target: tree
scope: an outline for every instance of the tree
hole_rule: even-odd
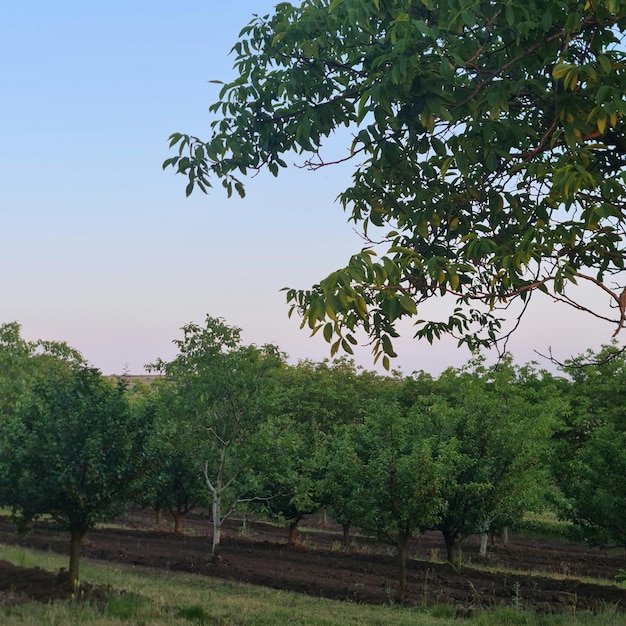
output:
[[[11,504],[19,508],[23,524],[42,514],[48,514],[70,532],[69,580],[73,586],[78,583],[80,548],[86,531],[98,522],[120,511],[122,506],[132,497],[135,480],[140,476],[145,460],[145,445],[152,419],[151,411],[132,411],[127,401],[124,388],[105,379],[98,370],[84,366],[56,367],[34,386],[20,414],[20,420],[4,450],[10,456],[5,460],[11,469],[10,475],[14,481]]]
[[[373,403],[363,425],[352,426],[352,450],[342,446],[341,452],[354,460],[358,471],[347,474],[344,480],[357,477],[358,481],[353,487],[362,499],[361,506],[350,510],[356,514],[355,522],[362,527],[375,530],[380,538],[396,547],[398,558],[398,602],[404,602],[406,598],[406,570],[408,542],[419,532],[431,527],[438,519],[443,503],[441,491],[456,455],[456,442],[441,443],[434,440],[417,437],[415,420],[403,413],[395,403],[386,400]]]
[[[613,345],[602,347],[596,354],[589,352],[570,361],[565,370],[569,378],[566,391],[572,408],[566,417],[564,427],[554,443],[554,477],[564,499],[561,503],[563,515],[577,524],[589,540],[604,545],[611,544],[626,548],[626,420],[624,416],[626,373],[626,357]]]
[[[21,337],[21,326],[17,321],[0,325],[0,503],[16,502],[17,473],[19,473],[19,466],[12,462],[13,452],[9,443],[19,430],[22,408],[28,403],[30,394],[37,383],[43,381],[53,372],[65,371],[69,368],[84,365],[84,359],[80,353],[63,342],[46,341],[42,340],[28,341]]]
[[[464,370],[447,369],[437,381],[431,395],[418,399],[409,412],[417,424],[418,437],[456,443],[456,452],[440,492],[444,505],[434,527],[442,532],[446,546],[448,561],[454,565],[460,563],[459,546],[465,536],[489,530],[499,518],[515,520],[540,500],[548,486],[548,454],[550,439],[556,428],[558,416],[564,405],[547,375],[543,376],[528,366],[517,368],[507,359],[492,367],[486,368],[481,360],[472,361]]]
[[[155,404],[155,419],[148,443],[150,464],[142,485],[140,504],[149,505],[157,511],[157,521],[161,510],[168,510],[174,521],[174,532],[178,534],[182,533],[183,517],[197,506],[207,501],[207,495],[202,473],[202,438],[198,437],[198,426],[195,416],[190,416],[177,392],[175,384],[170,381],[155,381],[147,391],[149,400]]]
[[[350,544],[350,528],[367,517],[369,512],[368,501],[365,492],[369,488],[362,477],[362,468],[354,447],[354,433],[355,425],[351,424],[337,429],[332,437],[327,442],[328,462],[325,469],[322,489],[324,504],[330,508],[334,520],[342,526],[344,548],[348,548]]]
[[[286,522],[289,530],[288,544],[294,546],[297,542],[297,528],[303,518],[319,509],[321,505],[322,481],[328,461],[325,452],[323,435],[315,421],[308,424],[299,421],[289,414],[282,414],[277,416],[269,416],[259,427],[254,436],[253,469],[256,478],[253,483],[253,489],[250,493],[259,504],[261,510],[281,522]]]
[[[330,448],[339,428],[346,424],[362,424],[370,402],[398,381],[393,376],[382,377],[373,372],[361,371],[350,359],[342,358],[331,362],[327,360],[317,363],[306,360],[276,371],[276,393],[271,405],[275,417],[266,423],[258,459],[262,462],[258,472],[266,477],[265,493],[270,496],[265,506],[270,514],[289,523],[290,534],[289,543],[295,543],[297,526],[304,516],[324,506],[337,506],[336,490],[329,477]]]
[[[626,550],[626,461],[626,432],[618,428],[613,424],[606,424],[595,429],[584,444],[567,465],[568,474],[559,481],[569,501],[566,515],[582,529],[586,537],[597,544],[618,546]]]
[[[251,466],[252,436],[264,417],[262,400],[264,392],[271,384],[270,372],[282,365],[283,357],[278,348],[269,344],[259,348],[253,345],[242,345],[240,328],[228,326],[223,320],[206,315],[204,327],[192,322],[183,327],[183,338],[174,341],[179,353],[171,363],[159,360],[147,368],[165,373],[176,386],[180,402],[187,414],[186,420],[195,421],[197,438],[205,441],[200,447],[198,459],[211,502],[213,529],[211,554],[214,561],[219,559],[222,525],[247,492],[246,473]],[[196,445],[197,441],[191,440],[190,445]]]
[[[163,164],[188,177],[187,195],[196,188],[206,192],[218,178],[229,193],[245,194],[242,178],[267,168],[276,177],[292,155],[299,154],[304,167],[314,170],[347,160],[354,163],[352,183],[339,194],[340,202],[369,243],[340,268],[308,290],[287,289],[287,299],[312,331],[322,329],[334,355],[340,348],[350,353],[359,327],[370,336],[374,352],[388,368],[399,318],[418,316],[416,336],[431,341],[449,333],[471,348],[496,344],[514,329],[536,291],[613,324],[617,334],[626,321],[626,291],[623,287],[626,138],[625,121],[626,66],[621,42],[626,26],[626,0],[521,0],[463,3],[452,0],[304,0],[296,6],[282,1],[270,15],[258,16],[244,28],[234,46],[236,78],[224,86],[212,107],[211,137],[206,140],[180,133],[171,134],[170,145],[179,151]],[[425,319],[422,305],[441,296],[451,307],[440,319]],[[343,153],[324,156],[329,136],[347,137]],[[587,304],[575,289],[577,282],[596,286],[599,296]]]

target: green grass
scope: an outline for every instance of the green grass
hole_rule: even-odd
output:
[[[313,598],[302,595],[189,574],[169,572],[147,568],[109,564],[83,559],[81,571],[82,578],[97,585],[109,585],[115,592],[98,606],[82,602],[69,602],[44,605],[32,603],[11,608],[0,608],[0,623],[4,626],[25,625],[58,626],[83,625],[111,626],[124,625],[166,626],[198,624],[256,626],[300,625],[313,626],[461,626],[468,624],[479,626],[527,625],[532,626],[616,626],[624,623],[624,615],[616,613],[609,608],[600,616],[571,615],[539,617],[511,606],[473,613],[471,619],[457,618],[451,606],[439,605],[427,610],[411,609],[394,606],[371,606]],[[38,566],[53,572],[66,565],[65,556],[0,545],[0,558],[27,567]]]
[[[531,537],[578,540],[582,539],[581,531],[571,522],[559,519],[553,512],[547,511],[541,513],[533,512],[529,512],[525,513],[522,519],[514,526],[514,532]]]

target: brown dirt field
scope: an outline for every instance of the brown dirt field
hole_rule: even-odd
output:
[[[249,521],[243,533],[241,521],[230,521],[224,529],[220,564],[210,562],[210,524],[205,514],[193,513],[185,518],[183,535],[177,536],[170,532],[171,526],[168,519],[155,528],[153,513],[137,511],[124,520],[125,529],[95,529],[88,534],[82,553],[83,557],[201,574],[303,593],[314,596],[368,603],[388,603],[395,597],[397,568],[392,549],[370,541],[356,533],[352,550],[340,550],[340,534],[335,526],[311,519],[304,521],[299,546],[291,547],[286,544],[287,530],[259,521]],[[445,553],[439,533],[425,533],[412,542],[408,576],[408,604],[423,606],[442,603],[454,604],[460,614],[467,615],[477,608],[498,605],[521,606],[541,613],[593,611],[611,604],[626,613],[626,589],[613,585],[580,582],[578,576],[612,579],[619,569],[626,567],[626,559],[587,545],[560,540],[534,539],[512,536],[510,546],[494,545],[486,559],[479,559],[477,539],[470,538],[463,543],[464,566],[459,573],[438,558]],[[24,570],[0,561],[0,604],[8,604],[24,597],[45,601],[67,597],[71,593],[64,578],[38,570]],[[6,518],[0,518],[0,543],[22,545],[41,550],[66,552],[68,539],[65,533],[53,527],[38,525],[26,537],[18,537]],[[531,573],[487,572],[472,566],[479,563],[507,570],[550,573],[567,576],[559,579]],[[88,597],[97,595],[97,590],[83,584],[81,588]]]

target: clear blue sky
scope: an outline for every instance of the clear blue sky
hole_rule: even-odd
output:
[[[107,373],[142,372],[144,363],[174,356],[173,340],[187,321],[202,322],[207,312],[243,329],[246,343],[276,343],[294,359],[328,357],[328,347],[320,336],[310,339],[296,319],[288,319],[282,286],[306,288],[346,262],[362,244],[334,199],[350,177],[348,169],[307,173],[294,168],[282,177],[260,176],[249,183],[247,199],[227,199],[219,187],[209,196],[184,197],[184,179],[160,168],[169,155],[167,137],[174,131],[208,135],[208,105],[217,98],[217,87],[207,81],[231,78],[233,58],[227,55],[241,28],[256,14],[267,14],[276,2],[265,0],[108,1],[104,2],[23,0],[5,5],[0,26],[0,124],[3,146],[0,156],[0,263],[0,322],[20,321],[25,338],[62,339],[80,350],[91,363]],[[547,303],[524,322],[511,346],[519,363],[535,358],[533,350],[547,351],[550,345],[560,358],[609,341],[611,329]],[[431,347],[413,342],[407,325],[396,364],[407,373],[420,368],[437,373],[447,366],[464,364],[468,356],[448,342]],[[355,356],[358,363],[372,368],[369,348],[363,346]]]

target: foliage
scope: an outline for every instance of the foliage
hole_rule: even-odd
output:
[[[217,177],[229,193],[245,194],[242,178],[265,168],[277,176],[291,154],[300,154],[304,166],[314,170],[338,162],[353,162],[352,183],[340,193],[339,201],[370,243],[345,265],[308,290],[288,289],[287,299],[313,333],[321,329],[334,355],[340,348],[351,354],[355,329],[363,328],[372,340],[375,356],[389,366],[398,319],[417,316],[416,336],[431,341],[449,333],[472,348],[493,344],[511,332],[503,323],[513,301],[520,317],[536,291],[612,323],[617,333],[626,320],[626,291],[622,291],[624,260],[624,199],[626,58],[620,45],[626,26],[626,0],[514,0],[504,3],[419,0],[304,0],[296,5],[281,1],[271,15],[257,16],[244,28],[234,46],[236,79],[222,86],[218,100],[209,107],[213,117],[209,140],[175,132],[170,139],[179,152],[163,164],[188,177],[187,195],[197,188],[205,193]],[[451,307],[440,320],[423,318],[422,305],[443,295]],[[575,289],[577,282],[596,286],[602,298],[585,304]],[[345,139],[343,153],[324,156],[331,135],[334,141]]]
[[[202,438],[198,436],[198,426],[196,420],[185,411],[182,400],[176,391],[176,385],[169,381],[158,381],[153,383],[148,391],[149,400],[155,404],[155,418],[153,428],[148,441],[149,468],[142,483],[140,503],[148,505],[157,511],[166,510],[174,517],[175,532],[182,532],[182,518],[199,504],[207,502],[206,488],[202,474]]]
[[[145,461],[145,445],[152,417],[149,411],[131,411],[122,385],[115,386],[103,378],[97,369],[83,367],[60,368],[35,385],[21,413],[18,426],[12,433],[5,450],[9,455],[5,460],[13,481],[10,504],[18,509],[22,524],[26,525],[38,515],[48,514],[70,531],[71,537],[69,574],[71,582],[77,582],[80,544],[86,531],[98,522],[120,511],[122,506],[132,497],[134,482],[143,470]]]
[[[268,345],[261,347],[242,344],[240,328],[228,326],[223,320],[206,315],[204,327],[192,322],[183,327],[183,338],[174,341],[179,353],[170,363],[159,360],[147,368],[162,372],[175,384],[179,405],[186,414],[185,421],[195,422],[195,436],[191,433],[190,446],[197,446],[197,438],[205,441],[199,446],[197,462],[202,466],[206,486],[210,493],[213,522],[212,557],[218,559],[221,526],[248,489],[246,483],[251,462],[251,437],[264,418],[263,393],[272,383],[270,372],[282,365],[283,357],[276,346]]]
[[[549,376],[542,377],[530,367],[516,368],[508,358],[487,369],[481,360],[474,361],[464,370],[447,369],[436,382],[431,397],[424,396],[414,404],[410,412],[417,425],[420,438],[432,437],[443,442],[456,442],[456,452],[448,481],[441,487],[441,496],[445,504],[434,527],[442,531],[447,545],[449,561],[456,562],[456,548],[464,536],[477,533],[481,528],[493,527],[499,518],[510,524],[541,501],[549,483],[547,466],[550,438],[557,425],[557,419],[565,405],[555,391]]]
[[[398,601],[404,602],[406,595],[406,558],[408,541],[417,533],[436,523],[443,504],[442,487],[447,481],[456,456],[456,441],[438,442],[433,438],[428,439],[417,436],[417,421],[401,412],[397,404],[389,401],[380,401],[373,404],[364,424],[351,427],[352,442],[350,448],[339,451],[354,460],[355,471],[347,474],[342,480],[358,479],[354,486],[361,501],[359,506],[350,511],[355,514],[354,522],[360,526],[375,530],[379,538],[397,547],[399,560],[399,576]]]
[[[0,414],[5,420],[16,413],[23,404],[32,385],[46,375],[50,369],[68,366],[76,366],[84,364],[84,359],[80,353],[63,342],[46,341],[42,340],[34,341],[27,341],[21,337],[21,326],[17,321],[0,325]]]
[[[597,354],[589,353],[572,360],[566,370],[573,380],[568,389],[572,409],[566,420],[562,435],[554,442],[555,455],[554,474],[565,500],[561,502],[563,514],[581,527],[586,536],[595,542],[626,547],[626,488],[624,478],[626,474],[626,423],[623,410],[626,379],[626,356],[613,346],[605,346]]]
[[[331,361],[327,360],[318,363],[308,360],[300,361],[296,365],[283,368],[276,372],[277,395],[273,409],[277,413],[291,416],[301,424],[315,424],[324,434],[331,434],[340,424],[361,423],[367,410],[367,405],[386,388],[398,381],[392,376],[384,377],[357,367],[352,360],[344,358]]]
[[[304,516],[318,510],[322,502],[322,481],[328,461],[322,433],[315,422],[308,423],[299,421],[289,414],[283,414],[276,416],[268,416],[259,427],[253,438],[255,450],[251,469],[256,477],[250,494],[260,505],[261,510],[281,522],[286,522],[289,527],[289,544],[295,544],[297,526]]]

